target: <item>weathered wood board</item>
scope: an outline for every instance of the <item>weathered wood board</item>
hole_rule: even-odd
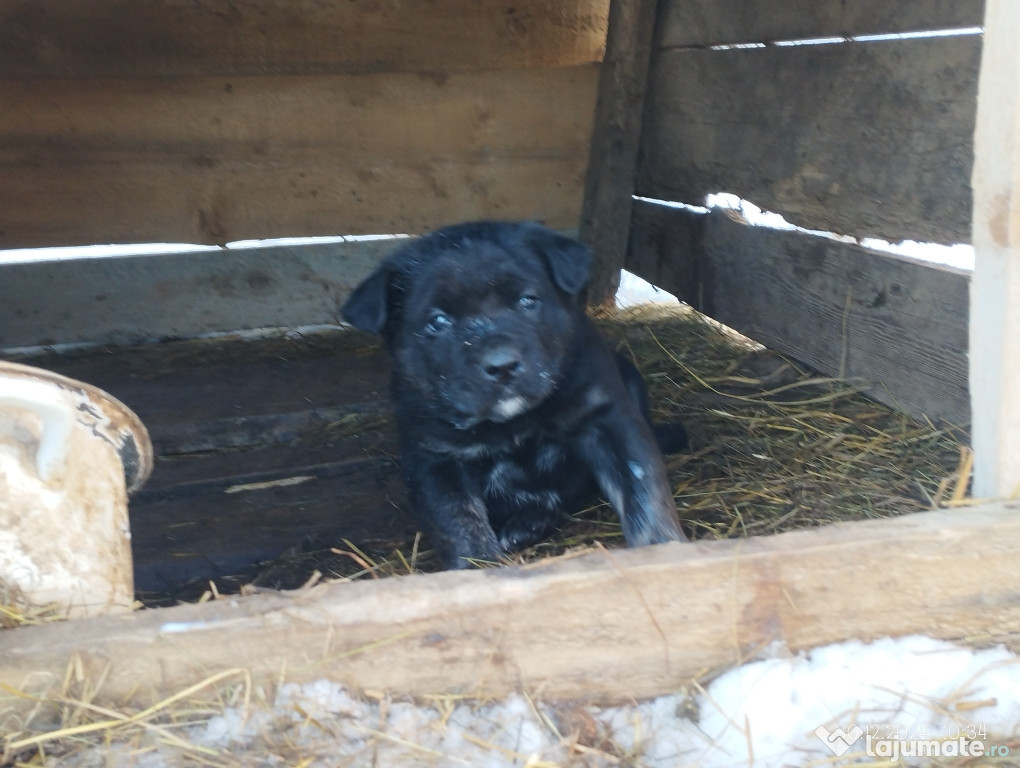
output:
[[[586,294],[589,304],[612,303],[620,283],[620,273],[625,257],[645,97],[651,52],[657,17],[658,0],[632,0],[612,3],[606,55],[600,73],[599,88],[580,224],[580,238],[591,246],[595,258]]]
[[[35,701],[16,692],[39,695],[59,687],[70,664],[84,683],[104,681],[90,701],[144,706],[229,669],[249,675],[253,685],[327,678],[358,687],[409,694],[466,693],[485,697],[523,689],[547,698],[572,697],[618,700],[663,694],[692,679],[747,659],[776,640],[796,651],[852,637],[866,640],[921,632],[938,638],[994,641],[1020,631],[1020,517],[1015,506],[996,504],[962,511],[922,513],[893,519],[842,524],[747,540],[703,542],[604,552],[536,565],[324,585],[296,592],[257,595],[118,616],[10,630],[0,634],[0,709],[28,709]]]
[[[3,0],[0,6],[0,73],[10,78],[135,78],[224,75],[328,74],[406,71],[451,72],[582,65],[600,61],[605,42],[609,0],[516,0],[511,4],[495,0],[414,3],[335,0],[218,0],[196,3],[173,0]]]
[[[665,47],[726,45],[864,35],[906,33],[930,30],[945,30],[979,26],[983,25],[983,0],[913,0],[909,2],[888,2],[884,0],[791,0],[769,5],[766,12],[757,0],[664,0],[658,42]]]
[[[970,379],[974,415],[972,435],[975,454],[975,494],[1016,498],[1020,493],[1020,398],[1017,391],[1020,378],[1020,139],[1016,130],[1020,119],[1020,58],[1016,42],[1020,29],[1020,10],[1015,3],[988,0],[988,37],[982,62],[975,144],[976,158],[973,177],[975,269],[972,284],[970,325],[971,359]]]
[[[127,242],[183,242],[219,244],[246,238],[377,233],[414,233],[453,221],[486,217],[539,219],[559,228],[577,226],[596,94],[597,65],[573,67],[467,73],[149,78],[109,80],[41,79],[0,79],[0,247]]]
[[[968,276],[963,272],[907,260],[821,237],[795,232],[747,226],[719,210],[703,215],[676,208],[640,203],[636,206],[628,268],[674,293],[708,315],[754,339],[826,373],[873,382],[868,394],[900,410],[961,424],[969,423],[968,366]]]
[[[981,46],[980,35],[861,43],[728,50],[662,49],[655,58],[646,111],[637,192],[641,196],[699,205],[710,192],[732,192],[805,228],[896,241],[910,239],[945,243],[969,242],[971,211],[970,177],[976,88]]]
[[[371,558],[391,556],[394,549],[410,550],[418,527],[406,509],[403,481],[396,461],[385,461],[385,449],[395,454],[396,443],[391,434],[387,443],[374,435],[366,440],[336,439],[317,448],[272,444],[236,457],[225,453],[208,458],[196,455],[177,460],[183,469],[211,475],[191,483],[176,482],[159,466],[163,478],[131,499],[132,551],[136,592],[140,600],[162,604],[175,600],[196,600],[212,581],[224,592],[234,592],[244,584],[295,587],[311,576],[314,564],[329,555],[331,548],[356,548]]]

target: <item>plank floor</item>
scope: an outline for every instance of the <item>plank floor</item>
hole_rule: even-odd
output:
[[[225,591],[264,572],[266,563],[290,551],[346,547],[344,539],[365,552],[387,552],[413,541],[417,528],[405,512],[406,498],[396,456],[397,443],[388,405],[389,361],[374,340],[355,332],[335,331],[285,338],[176,341],[137,347],[120,347],[18,356],[16,361],[46,368],[100,387],[130,406],[148,427],[157,457],[151,480],[129,500],[136,588],[143,601],[157,603],[198,594],[212,578]],[[308,575],[280,573],[269,586],[298,586],[287,581]]]

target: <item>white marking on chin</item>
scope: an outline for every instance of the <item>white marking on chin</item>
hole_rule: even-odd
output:
[[[493,413],[499,420],[504,421],[508,420],[522,413],[527,408],[527,402],[522,396],[515,396],[500,401],[493,407]]]

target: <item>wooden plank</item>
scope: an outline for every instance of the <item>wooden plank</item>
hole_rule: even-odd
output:
[[[678,257],[692,263],[686,270],[671,264],[670,271],[641,275],[690,301],[704,313],[770,347],[802,361],[827,374],[873,382],[867,394],[902,411],[960,424],[969,422],[968,367],[968,276],[964,272],[885,255],[854,245],[797,232],[746,226],[721,210],[704,215],[660,206],[646,236],[636,232],[632,241],[636,254],[630,263],[636,268],[667,260],[655,255],[660,242],[697,242],[700,250],[667,252],[670,262]],[[666,281],[680,275],[679,285]]]
[[[227,591],[223,581],[248,584],[266,567],[262,564],[295,549],[343,547],[345,539],[371,557],[379,553],[389,557],[396,548],[410,551],[418,526],[406,509],[405,492],[399,468],[380,453],[358,455],[358,446],[336,441],[329,461],[316,464],[297,464],[266,471],[224,476],[198,486],[165,488],[130,502],[135,589],[140,592],[179,595],[183,589],[215,579]],[[295,567],[286,575],[298,584],[310,577],[310,571]],[[237,472],[250,456],[233,459],[233,472]],[[264,449],[267,458],[279,458],[277,446]],[[272,485],[274,481],[296,478],[297,482]]]
[[[975,144],[973,233],[976,261],[971,290],[970,338],[971,346],[971,401],[974,415],[972,444],[975,452],[974,494],[978,496],[1017,496],[1020,492],[1020,400],[1017,396],[1017,381],[1020,374],[1020,137],[1016,134],[1020,118],[1020,51],[1015,44],[1020,30],[1020,10],[1015,3],[989,0],[986,25],[987,32],[981,67]]]
[[[598,99],[585,185],[585,191],[580,226],[580,238],[592,247],[595,259],[586,297],[591,304],[611,303],[615,296],[626,251],[645,93],[647,89],[651,48],[657,15],[658,0],[614,0],[611,4],[606,55],[600,74]]]
[[[325,678],[359,687],[409,694],[464,693],[495,697],[520,688],[551,698],[579,696],[607,700],[666,694],[697,675],[745,660],[772,641],[783,641],[794,651],[851,638],[866,640],[921,632],[945,639],[980,638],[986,642],[1020,630],[1020,608],[1014,596],[1020,572],[1020,516],[1015,505],[995,504],[962,511],[937,511],[884,520],[848,523],[745,540],[681,543],[595,554],[519,568],[504,568],[323,585],[305,591],[271,594],[0,632],[0,709],[28,709],[36,703],[11,691],[40,695],[59,686],[71,661],[84,684],[103,678],[92,702],[146,705],[225,670],[245,670],[254,685]]]
[[[971,207],[970,185],[974,107],[981,38],[961,37],[739,50],[671,50],[658,55],[648,99],[637,189],[641,196],[697,204],[712,192],[732,192],[805,228],[894,241],[909,239],[946,243],[969,242]]]
[[[357,3],[346,0],[260,0],[203,2],[110,0],[3,0],[0,5],[0,71],[7,77],[110,78],[269,74],[358,73],[392,71],[456,72],[492,69],[573,66],[600,61],[605,41],[608,0],[516,0],[511,5],[498,0],[441,0],[425,3],[376,2]]]
[[[982,26],[984,0],[913,0],[909,2],[889,2],[885,0],[790,0],[770,5],[766,13],[756,0],[666,0],[659,44],[666,47],[721,45],[807,39],[835,36],[844,37],[950,29]]]
[[[351,289],[402,241],[388,240],[119,257],[0,264],[0,349],[71,343],[138,343],[161,338],[195,336],[257,328],[288,327],[339,323],[338,310]]]
[[[0,247],[126,242],[222,243],[240,239],[288,236],[416,232],[459,220],[488,217],[540,219],[556,227],[577,226],[596,94],[597,66],[582,67],[426,77],[414,74],[83,81],[68,80],[0,81],[0,211]]]

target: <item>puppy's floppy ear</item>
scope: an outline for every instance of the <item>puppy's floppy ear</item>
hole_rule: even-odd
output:
[[[589,248],[575,239],[564,236],[538,224],[528,222],[523,224],[525,241],[545,259],[556,285],[567,294],[576,295],[585,287],[589,278],[593,256]]]
[[[357,328],[375,333],[382,333],[386,325],[388,317],[388,291],[391,275],[387,264],[378,268],[356,287],[341,309],[341,315],[347,322]]]

